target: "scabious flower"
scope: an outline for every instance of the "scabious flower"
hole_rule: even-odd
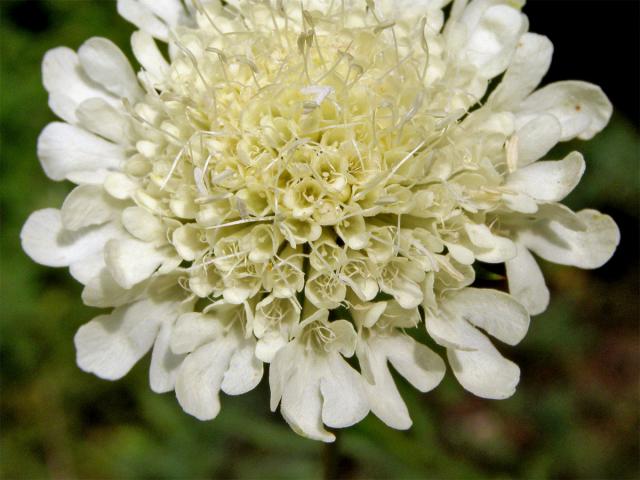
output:
[[[511,396],[519,380],[519,367],[503,357],[487,335],[513,346],[527,333],[530,316],[544,311],[550,296],[534,255],[552,262],[594,269],[610,259],[620,238],[612,218],[590,209],[575,213],[560,203],[575,187],[584,171],[584,160],[577,151],[557,160],[541,160],[558,141],[592,138],[610,120],[611,105],[598,86],[576,81],[558,82],[534,91],[549,67],[553,48],[548,38],[528,32],[528,23],[518,0],[381,0],[235,1],[118,0],[118,12],[139,28],[131,37],[133,53],[141,67],[136,73],[120,50],[106,38],[90,38],[76,52],[62,46],[46,53],[42,76],[52,110],[64,121],[48,124],[38,140],[38,154],[46,175],[77,184],[60,208],[33,212],[21,232],[23,248],[37,263],[66,267],[85,286],[81,296],[86,305],[114,309],[82,326],[75,337],[79,368],[110,380],[122,377],[151,349],[150,383],[154,392],[174,391],[184,410],[202,420],[215,418],[220,409],[219,391],[237,396],[259,384],[267,362],[272,410],[278,409],[296,433],[329,442],[335,437],[324,428],[354,425],[371,411],[391,427],[406,429],[412,421],[392,377],[389,365],[422,393],[435,388],[446,372],[443,359],[409,334],[420,328],[446,350],[449,366],[462,386],[480,397],[495,399]],[[505,263],[510,293],[473,287],[475,262]]]

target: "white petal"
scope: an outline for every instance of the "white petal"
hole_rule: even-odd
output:
[[[524,5],[524,0],[476,0],[469,2],[469,0],[454,0],[452,7],[451,17],[448,21],[458,20],[465,25],[470,31],[475,28],[488,8],[494,5],[507,4],[519,9]]]
[[[189,224],[185,224],[173,231],[172,242],[178,253],[185,261],[194,261],[199,255],[208,245],[200,240],[200,229]]]
[[[566,197],[578,184],[585,170],[585,163],[582,155],[578,152],[572,152],[562,160],[554,161],[539,161],[511,173],[507,178],[504,187],[525,194],[541,202],[557,202]]]
[[[427,314],[425,318],[425,323],[428,333],[438,344],[449,348],[469,350],[476,350],[482,347],[486,341],[486,337],[478,330],[461,317],[449,315],[443,311],[433,315]]]
[[[228,329],[223,329],[207,343],[188,355],[179,372],[175,387],[179,402],[187,412],[202,420],[213,418],[220,409],[218,394],[220,389],[231,395],[246,393],[257,385],[262,377],[263,369],[262,363],[254,357],[255,339],[244,339],[242,330],[237,324]],[[182,321],[181,330],[195,323],[196,329],[201,329],[205,315],[200,315],[200,320],[195,319],[197,314],[189,314],[179,317],[188,321]]]
[[[75,262],[69,265],[69,271],[72,277],[84,285],[86,285],[92,280],[98,276],[105,267],[103,251],[98,251],[98,252]]]
[[[131,38],[131,42],[134,55],[143,68],[151,75],[154,83],[162,83],[169,69],[169,65],[163,56],[151,35],[143,31],[136,31]]]
[[[422,279],[416,276],[422,273],[418,268],[408,263],[399,263],[396,267],[390,262],[386,268],[392,269],[392,279],[387,279],[382,273],[378,282],[380,290],[393,296],[400,306],[405,309],[412,309],[420,305],[423,299],[423,293],[419,283]],[[393,270],[396,270],[397,274],[393,274]]]
[[[42,73],[44,86],[49,93],[49,105],[53,112],[61,118],[70,123],[77,123],[76,109],[83,101],[92,98],[100,98],[111,104],[117,104],[117,99],[91,80],[80,68],[78,56],[74,51],[66,47],[59,47],[48,51],[44,57],[42,65]]]
[[[130,303],[136,300],[144,292],[145,284],[143,283],[129,289],[121,287],[115,280],[105,265],[99,273],[87,282],[82,292],[82,299],[84,304],[90,306],[99,308],[116,307]],[[104,258],[104,254],[100,255]]]
[[[295,432],[308,438],[330,442],[335,440],[334,435],[324,430],[322,422],[322,396],[320,390],[320,381],[318,367],[302,354],[300,349],[295,343],[291,343],[279,351],[270,366],[270,383],[272,391],[271,402],[271,409],[275,410],[281,395],[281,413],[287,422]]]
[[[129,233],[135,237],[145,242],[152,242],[163,243],[165,233],[165,229],[161,220],[150,212],[140,207],[128,207],[122,213],[122,224]]]
[[[328,328],[330,328],[335,335],[335,337],[332,342],[332,347],[335,346],[337,351],[339,351],[343,356],[350,357],[354,354],[357,340],[357,336],[352,323],[346,320],[335,320],[330,322]]]
[[[133,193],[138,189],[138,183],[123,173],[117,172],[112,172],[107,175],[104,181],[104,188],[111,196],[117,199],[124,200],[132,197]]]
[[[294,342],[290,342],[278,351],[271,364],[269,370],[270,402],[270,407],[271,411],[275,411],[280,403],[284,390],[290,378],[294,372],[292,368],[296,361],[296,357],[299,353],[299,348]]]
[[[127,126],[127,121],[123,114],[114,107],[104,100],[100,98],[90,98],[82,102],[77,108],[76,113],[79,125],[88,130],[106,139],[119,144],[126,144],[128,140],[126,132]]]
[[[518,245],[518,255],[505,263],[508,280],[510,294],[519,302],[524,306],[531,315],[536,315],[545,311],[548,305],[550,295],[545,283],[544,277],[536,261],[527,248],[522,245]]]
[[[389,301],[385,310],[381,318],[385,325],[399,329],[408,328],[414,328],[421,322],[421,318],[419,310],[417,307],[409,310],[404,309],[396,301]],[[423,285],[423,291],[429,288],[425,289]]]
[[[587,226],[583,220],[573,211],[564,205],[557,203],[550,203],[548,204],[541,204],[539,209],[532,219],[527,219],[530,226],[532,220],[535,222],[555,221],[572,230],[585,232],[587,230]]]
[[[145,299],[136,303],[121,307],[114,310],[111,315],[101,315],[81,327],[75,335],[74,340],[77,352],[77,362],[80,368],[105,379],[114,380],[123,377],[133,366],[151,347],[156,337],[160,323],[165,320],[169,320],[176,315],[177,306],[176,302],[156,302],[149,299]]]
[[[360,300],[365,301],[370,301],[374,299],[379,290],[378,283],[372,277],[369,271],[365,271],[359,272],[351,276],[341,273],[340,278],[344,283],[350,287]]]
[[[387,337],[380,341],[380,346],[384,351],[389,360],[395,369],[417,389],[422,392],[430,391],[438,385],[444,376],[446,368],[442,359],[430,349],[407,335],[402,334],[398,334]]]
[[[376,323],[387,308],[387,302],[372,302],[360,305],[356,308],[351,308],[351,313],[357,327],[358,328],[362,327],[371,328]]]
[[[465,230],[471,241],[475,246],[474,255],[478,260],[489,263],[501,263],[508,259],[513,258],[516,254],[516,248],[514,243],[509,239],[505,237],[494,235],[486,225],[482,224],[472,224],[470,223],[465,225]]]
[[[524,307],[506,293],[490,289],[466,288],[450,294],[446,298],[446,303],[443,299],[443,307],[453,316],[464,319],[474,325],[481,328],[494,337],[510,345],[514,345],[520,342],[525,336],[529,326],[529,315]]]
[[[44,209],[32,213],[23,227],[20,235],[23,249],[33,260],[41,264],[54,267],[68,266],[102,251],[106,242],[120,234],[117,227],[110,223],[95,227],[89,227],[73,232],[68,231],[63,228],[60,211],[55,209]]]
[[[466,265],[470,265],[475,262],[475,257],[473,252],[467,248],[461,245],[453,243],[446,242],[445,244],[451,256],[457,261],[462,264]]]
[[[186,14],[182,2],[179,0],[138,0],[143,4],[149,8],[152,12],[165,22],[168,26],[173,27],[187,21]]]
[[[448,256],[438,256],[437,261],[440,267],[440,274],[435,277],[438,287],[444,287],[445,289],[460,288],[470,285],[474,282],[476,274],[474,268],[470,265],[464,265],[457,262],[452,258]]]
[[[512,107],[516,106],[536,88],[548,70],[550,65],[553,52],[553,45],[547,37],[531,33],[526,33],[520,38],[510,64],[505,73],[501,82],[492,94],[489,101],[497,108],[503,108],[508,110]]]
[[[377,0],[375,3],[377,11],[385,17],[389,19],[400,18],[409,18],[414,19],[424,15],[437,15],[436,11],[444,7],[451,0]]]
[[[312,274],[308,278],[305,285],[305,298],[318,308],[322,308],[331,309],[338,308],[345,298],[346,292],[346,285],[338,279],[325,274]]]
[[[230,285],[226,285],[222,293],[224,301],[229,304],[240,305],[256,294],[260,287],[260,283],[254,279],[254,281],[244,282],[242,278],[238,279],[236,278],[228,277],[224,280],[230,280],[234,283]]]
[[[420,305],[423,299],[423,293],[420,287],[416,282],[408,282],[399,283],[399,288],[392,291],[390,290],[386,291],[386,293],[390,293],[398,303],[405,309],[412,309]],[[382,287],[381,290],[385,291]]]
[[[167,24],[154,15],[150,9],[137,0],[117,0],[117,11],[121,16],[152,36],[165,42],[169,42],[169,29]]]
[[[358,360],[364,373],[365,364],[370,372],[370,383],[365,381],[365,386],[371,411],[387,425],[397,429],[408,429],[412,424],[406,404],[398,391],[387,365],[387,358],[378,348],[375,342],[362,342],[358,349]]]
[[[517,131],[518,141],[518,150],[517,167],[523,167],[545,156],[560,140],[562,135],[562,126],[554,115],[546,114],[541,114],[533,118],[523,125],[519,127]]]
[[[82,185],[75,188],[66,198],[63,204],[60,212],[63,225],[65,229],[75,231],[89,226],[102,224],[113,218],[119,206],[116,201],[109,197],[101,186],[91,185]]]
[[[185,357],[184,355],[177,355],[172,352],[169,347],[173,322],[163,322],[153,347],[149,372],[150,385],[152,390],[157,393],[163,393],[168,392],[174,389],[178,369]]]
[[[150,277],[162,264],[167,259],[167,255],[152,244],[134,239],[122,239],[120,240],[112,240],[107,243],[105,247],[105,262],[109,270],[116,282],[124,288],[128,289]]]
[[[526,28],[527,24],[524,16],[517,10],[505,5],[496,5],[487,9],[482,16],[476,28],[472,31],[464,52],[468,61],[476,68],[481,76],[488,79],[493,77],[504,71],[507,67],[520,36]]]
[[[232,342],[222,340],[214,343],[206,344],[187,356],[180,368],[176,379],[175,390],[177,399],[183,410],[201,420],[209,420],[215,418],[220,410],[219,390],[226,370],[235,347]]]
[[[86,41],[77,52],[83,69],[90,78],[118,97],[123,97],[132,101],[142,96],[143,92],[138,83],[137,78],[128,60],[119,48],[107,38],[93,37]]]
[[[590,269],[600,267],[610,259],[620,241],[620,232],[612,218],[593,210],[583,210],[577,213],[578,218],[587,228],[583,231],[575,231],[554,220],[538,222],[530,228],[519,233],[520,241],[529,249],[546,260],[556,263]]]
[[[269,364],[272,361],[278,351],[287,344],[288,338],[279,331],[269,330],[256,342],[255,354],[258,359]]]
[[[530,197],[526,195],[520,193],[516,194],[507,193],[503,193],[502,198],[507,208],[515,212],[525,213],[527,214],[536,213],[538,210],[538,204]]]
[[[336,225],[336,231],[337,233],[348,247],[354,250],[359,250],[366,247],[369,242],[369,234],[366,230],[366,226],[363,217],[356,215]]]
[[[475,246],[483,248],[492,248],[495,242],[496,237],[491,231],[485,224],[480,224],[466,223],[464,226],[466,232],[472,244]]]
[[[576,137],[586,140],[591,138],[605,127],[612,115],[612,106],[607,97],[598,86],[589,83],[577,81],[564,81],[550,84],[530,95],[519,107],[518,121],[521,126],[539,113],[548,113],[554,115],[562,126],[561,142]]]
[[[329,354],[326,358],[326,373],[321,380],[320,389],[323,398],[322,411],[322,421],[330,427],[341,428],[353,425],[361,420],[367,415],[369,408],[362,378],[339,354]]]
[[[55,180],[71,179],[72,174],[78,173],[111,170],[119,170],[126,159],[122,147],[102,139],[77,127],[65,123],[53,122],[46,126],[38,138],[38,155],[43,169],[48,177]]]
[[[448,349],[447,352],[449,363],[457,379],[464,388],[479,397],[491,399],[502,399],[510,397],[514,393],[520,377],[520,370],[517,365],[503,357],[487,339],[483,349],[471,351]]]
[[[194,312],[181,315],[174,326],[171,341],[171,348],[174,353],[186,353],[193,352],[201,346],[223,335],[224,325],[212,315],[206,315]]]
[[[263,372],[263,363],[255,357],[255,341],[252,337],[249,341],[242,338],[238,338],[238,346],[231,358],[227,371],[226,371],[220,388],[228,395],[239,395],[247,392],[255,388],[262,378]]]

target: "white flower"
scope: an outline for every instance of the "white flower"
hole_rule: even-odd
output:
[[[175,388],[178,401],[185,411],[202,420],[214,419],[220,410],[219,391],[221,390],[230,395],[238,395],[252,390],[261,380],[263,372],[263,364],[255,356],[256,342],[249,329],[251,308],[247,305],[212,304],[204,313],[186,313],[179,317],[173,331],[170,345],[173,353],[186,355],[176,374]]]
[[[328,321],[329,311],[324,309],[316,311],[304,319],[297,327],[292,341],[278,351],[270,366],[269,382],[271,389],[271,407],[274,411],[281,402],[281,413],[294,431],[310,438],[331,442],[335,437],[322,427],[323,423],[328,426],[340,428],[349,426],[361,420],[370,411],[363,379],[342,357],[352,357],[356,348],[357,336],[352,324],[345,320]]]
[[[291,298],[282,299],[278,298],[271,294],[262,299],[256,306],[253,327],[254,333],[258,340],[256,346],[255,354],[261,360],[265,362],[271,362],[276,353],[287,343],[293,334],[293,330],[298,324],[300,317],[300,308],[295,300]]]
[[[586,164],[577,151],[558,161],[544,158],[557,142],[591,138],[607,124],[612,106],[598,87],[577,81],[553,83],[535,91],[551,62],[552,46],[548,38],[530,33],[520,2],[504,0],[455,1],[446,15],[446,0],[369,0],[287,2],[118,0],[118,12],[139,28],[130,39],[140,70],[132,68],[121,51],[107,39],[91,38],[76,52],[62,46],[47,53],[42,64],[50,108],[64,121],[45,126],[37,145],[44,172],[54,180],[69,180],[77,185],[60,208],[33,212],[21,232],[23,248],[37,263],[66,267],[82,285],[85,304],[114,310],[81,326],[75,338],[79,367],[107,379],[120,378],[151,348],[151,389],[160,392],[174,390],[183,409],[200,419],[213,419],[220,410],[219,391],[234,395],[252,390],[263,376],[263,363],[270,363],[271,404],[299,434],[327,441],[334,438],[323,426],[342,428],[360,421],[370,410],[393,428],[408,428],[412,421],[390,373],[388,362],[421,392],[434,388],[444,375],[444,361],[410,335],[411,329],[422,328],[447,351],[450,367],[464,388],[484,398],[505,398],[514,392],[520,372],[480,330],[509,345],[517,344],[527,332],[530,315],[544,311],[550,298],[534,254],[552,262],[594,269],[610,259],[620,238],[612,218],[589,209],[576,213],[559,203],[577,186]],[[473,288],[475,262],[505,263],[510,293]],[[168,59],[156,42],[168,43]],[[488,85],[502,75],[491,92]]]
[[[372,412],[392,428],[407,429],[412,425],[407,408],[398,391],[387,365],[387,361],[416,388],[422,392],[426,392],[434,388],[439,384],[445,373],[445,365],[438,355],[428,348],[402,332],[401,328],[414,328],[420,323],[420,315],[417,308],[406,310],[400,307],[394,300],[390,302],[378,302],[354,306],[353,315],[359,330],[360,340],[357,345],[357,357],[364,377],[367,381],[365,387]]]
[[[520,371],[517,365],[502,357],[495,347],[476,327],[480,328],[499,340],[510,345],[518,344],[525,335],[529,326],[529,316],[524,307],[506,293],[488,289],[465,288],[460,290],[444,293],[436,306],[425,302],[424,306],[427,331],[436,342],[447,348],[447,354],[451,368],[462,386],[480,397],[497,399],[506,398],[512,395],[519,380]]]

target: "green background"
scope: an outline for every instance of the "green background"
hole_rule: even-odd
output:
[[[154,478],[322,478],[326,447],[293,434],[278,413],[269,413],[266,381],[244,397],[223,397],[222,413],[212,422],[201,422],[183,413],[172,394],[153,394],[147,384],[148,358],[143,359],[123,380],[107,383],[77,369],[72,338],[77,328],[100,312],[81,306],[80,287],[64,269],[43,268],[30,261],[19,247],[19,231],[31,210],[60,206],[72,184],[50,182],[41,171],[36,155],[36,138],[44,126],[55,118],[47,107],[47,97],[40,80],[40,62],[46,50],[62,44],[76,49],[89,36],[107,36],[130,54],[129,37],[134,28],[117,16],[113,1],[0,2],[0,98],[1,158],[0,395],[0,477],[5,478]],[[529,334],[519,346],[501,350],[522,367],[522,380],[515,396],[505,401],[485,401],[465,392],[449,374],[439,388],[423,395],[397,380],[415,423],[407,433],[390,429],[371,415],[358,425],[340,432],[337,472],[343,478],[467,478],[490,479],[519,478],[639,478],[638,437],[639,350],[638,323],[638,132],[628,120],[615,114],[609,127],[593,141],[561,145],[551,158],[576,148],[584,153],[589,167],[582,183],[567,201],[573,208],[595,207],[615,217],[623,232],[622,244],[612,261],[602,269],[590,272],[543,263],[553,298],[548,312],[533,319]]]

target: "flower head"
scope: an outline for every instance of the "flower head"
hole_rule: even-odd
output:
[[[388,363],[421,392],[436,387],[446,369],[438,355],[406,333],[420,327],[445,348],[452,371],[466,389],[486,399],[511,396],[519,379],[519,367],[502,356],[485,334],[516,345],[526,334],[530,316],[546,309],[549,294],[532,252],[548,261],[588,268],[599,267],[612,255],[620,236],[610,217],[588,209],[575,213],[559,203],[577,185],[586,165],[577,151],[560,160],[541,160],[558,141],[591,138],[607,124],[612,106],[598,87],[582,82],[559,82],[534,91],[549,67],[553,47],[546,37],[530,33],[518,1],[485,0],[455,1],[446,15],[446,0],[259,2],[118,0],[118,11],[139,28],[132,36],[133,53],[141,67],[136,73],[118,48],[106,38],[90,38],[77,52],[61,47],[46,53],[42,71],[52,110],[65,122],[50,123],[39,136],[38,153],[47,176],[77,184],[60,209],[34,212],[21,232],[24,250],[35,260],[49,266],[66,266],[84,286],[82,298],[90,306],[115,308],[80,328],[75,338],[80,368],[111,380],[122,376],[151,348],[151,388],[159,392],[174,390],[184,410],[201,419],[213,419],[220,409],[219,390],[234,396],[256,387],[268,362],[272,403],[297,433],[322,440],[334,438],[323,426],[344,427],[359,422],[370,410],[393,428],[409,428],[411,420],[390,373]],[[475,262],[505,263],[510,292],[473,288]],[[156,43],[168,43],[168,59]]]

